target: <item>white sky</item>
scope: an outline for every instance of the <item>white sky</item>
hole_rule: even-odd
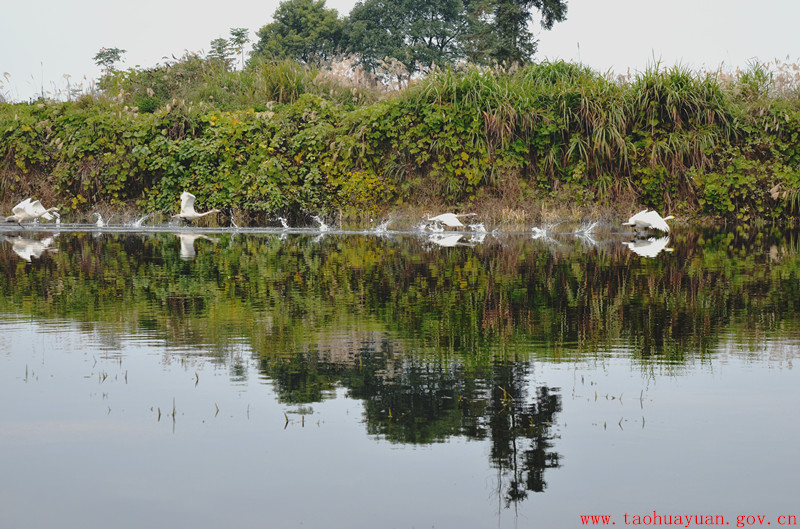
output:
[[[65,91],[68,74],[72,85],[92,83],[101,73],[92,58],[101,47],[116,47],[128,50],[118,67],[151,67],[171,56],[180,57],[186,51],[208,51],[210,40],[229,37],[229,28],[244,27],[251,29],[251,39],[255,39],[255,31],[270,21],[279,0],[139,0],[135,2],[118,2],[106,0],[9,0],[0,13],[0,93],[10,100],[27,100],[42,91]],[[578,60],[601,72],[612,70],[617,73],[642,70],[658,59],[664,67],[680,64],[696,69],[708,69],[745,67],[754,58],[764,62],[778,59],[800,62],[800,0],[568,0],[568,21],[556,25],[552,31],[538,32],[539,52],[535,58]],[[327,0],[326,5],[337,9],[342,17],[349,12],[356,0]]]

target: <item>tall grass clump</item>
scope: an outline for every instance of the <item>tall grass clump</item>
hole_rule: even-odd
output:
[[[800,89],[800,66],[777,62],[772,64],[754,61],[744,70],[722,76],[721,83],[737,125],[737,139],[717,149],[714,167],[695,175],[701,207],[707,212],[736,219],[747,220],[758,217],[795,218],[800,215],[797,198],[800,194]]]
[[[585,67],[564,62],[549,62],[511,70],[471,67],[439,70],[414,83],[401,94],[383,104],[381,113],[372,116],[373,126],[356,130],[361,142],[383,148],[371,151],[383,165],[391,168],[398,185],[406,191],[445,196],[451,202],[483,195],[506,196],[509,189],[526,196],[563,192],[563,188],[598,187],[606,197],[621,189],[610,176],[625,169],[628,159],[629,144],[625,136],[625,104],[620,87]]]
[[[628,130],[634,149],[634,159],[631,172],[634,186],[644,202],[661,207],[690,207],[695,201],[695,190],[690,175],[710,169],[717,151],[733,138],[737,130],[731,106],[716,76],[711,74],[697,74],[679,65],[662,71],[657,65],[649,68],[628,86]]]
[[[111,71],[102,78],[100,85],[105,93],[144,113],[149,113],[178,101],[201,103],[218,110],[230,111],[251,108],[261,112],[274,104],[291,104],[304,94],[312,94],[341,104],[358,105],[373,102],[379,97],[378,91],[364,83],[349,78],[345,75],[288,60],[273,61],[265,60],[252,60],[244,70],[231,70],[224,60],[212,58],[205,58],[197,54],[187,54],[179,60],[147,69],[133,69],[125,71]]]

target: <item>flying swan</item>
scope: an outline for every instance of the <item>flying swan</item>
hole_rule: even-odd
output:
[[[666,221],[675,218],[671,215],[663,218],[655,211],[649,211],[645,209],[634,215],[626,222],[621,223],[626,226],[632,226],[637,231],[644,231],[648,229],[655,229],[664,232],[669,232],[670,228],[666,222]]]
[[[55,217],[50,212],[58,212],[56,207],[45,209],[39,200],[31,201],[31,198],[27,198],[12,208],[13,215],[5,217],[6,222],[15,222],[20,225],[24,221],[33,221],[42,218],[46,220],[51,220]]]
[[[449,227],[456,228],[465,226],[457,217],[474,216],[478,214],[474,213],[460,214],[448,213],[444,213],[433,217],[428,218],[429,221],[443,224]]]
[[[181,212],[171,217],[178,218],[187,222],[194,220],[213,213],[218,213],[221,211],[215,208],[203,213],[196,212],[194,208],[194,203],[196,199],[195,195],[185,191],[180,195],[181,203]]]

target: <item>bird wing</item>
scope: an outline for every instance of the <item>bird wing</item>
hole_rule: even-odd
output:
[[[37,201],[30,202],[28,210],[32,214],[36,216],[40,216],[47,212],[39,200],[35,200]]]
[[[50,214],[49,210],[45,209],[39,200],[35,201],[31,202],[30,201],[28,209],[30,214],[34,217],[40,217],[46,220],[52,220],[54,217]]]
[[[458,219],[456,215],[452,213],[444,213],[431,218],[428,220],[440,222],[450,227],[460,227],[465,226]]]
[[[670,228],[664,219],[655,211],[651,211],[646,214],[648,223],[651,228],[659,230],[665,232],[669,232]]]
[[[196,198],[193,194],[184,191],[181,195],[181,213],[194,213],[194,203]]]
[[[28,214],[28,209],[30,206],[31,199],[27,198],[16,205],[12,208],[12,212],[16,215]]]
[[[640,222],[644,216],[649,212],[645,209],[637,213],[630,217],[628,221],[623,223],[623,225],[630,226],[635,226],[639,220]]]

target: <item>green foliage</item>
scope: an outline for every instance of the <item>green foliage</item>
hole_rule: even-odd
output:
[[[152,112],[156,109],[165,109],[181,102],[195,108],[238,110],[252,108],[259,111],[264,110],[272,103],[291,103],[305,93],[316,94],[343,104],[355,104],[373,101],[376,97],[376,90],[362,86],[354,86],[317,68],[286,60],[280,61],[251,60],[247,69],[242,71],[230,71],[224,61],[212,57],[205,59],[195,54],[187,54],[178,61],[148,69],[113,72],[103,77],[100,84],[105,93],[128,105],[137,107],[140,112]]]
[[[283,0],[273,15],[274,21],[258,30],[259,39],[254,46],[252,57],[264,60],[293,60],[309,65],[317,65],[324,64],[338,52],[345,23],[338,18],[338,11],[325,8],[325,0]]]
[[[773,161],[757,159],[752,149],[743,151],[737,147],[728,153],[722,171],[698,173],[694,175],[700,192],[699,204],[709,213],[736,220],[746,221],[769,216],[778,217],[788,212],[797,214],[793,204],[793,195],[787,191],[800,188],[800,174],[787,166]]]
[[[245,45],[250,42],[249,30],[246,28],[230,28],[230,34],[231,36],[229,40],[230,47],[240,56],[242,68],[244,66],[245,59],[244,48]]]
[[[441,66],[454,64],[464,57],[464,40],[470,31],[471,20],[467,13],[468,3],[461,0],[405,0],[399,1],[377,0],[366,0],[356,4],[349,16],[347,30],[347,50],[359,57],[359,63],[374,74],[386,58],[393,58],[402,62],[408,72],[428,71],[436,65]]]
[[[554,23],[566,19],[566,2],[562,0],[406,0],[399,1],[378,0],[363,0],[355,5],[349,16],[346,29],[347,51],[356,55],[360,64],[374,74],[387,58],[396,59],[404,65],[408,73],[426,72],[435,67],[451,67],[467,59],[476,64],[523,64],[529,62],[536,49],[536,42],[528,26],[535,10],[539,12],[543,29],[551,29]]]
[[[551,29],[554,24],[565,20],[567,11],[567,2],[563,0],[494,0],[489,3],[492,15],[490,25],[493,38],[486,49],[490,57],[499,64],[514,65],[524,64],[530,61],[537,48],[533,33],[529,29],[534,7],[538,10],[541,16],[541,26],[545,29]]]
[[[127,51],[116,47],[112,48],[107,48],[103,47],[98,52],[93,58],[93,59],[98,66],[102,66],[106,71],[110,71],[114,69],[114,64],[122,59],[122,55]]]
[[[226,69],[230,67],[232,62],[230,44],[227,39],[222,38],[218,38],[211,41],[208,55],[209,59],[219,61],[223,64]]]
[[[252,61],[245,71],[231,71],[214,61],[190,55],[174,63],[153,69],[110,73],[103,78],[104,95],[66,103],[0,104],[0,146],[4,201],[43,188],[58,196],[62,206],[82,211],[97,203],[137,204],[149,210],[175,211],[179,192],[191,188],[205,207],[233,206],[257,222],[277,213],[301,217],[308,212],[364,216],[398,204],[436,201],[455,205],[499,197],[515,200],[553,199],[572,204],[633,199],[665,211],[699,212],[738,219],[796,216],[800,211],[800,110],[797,97],[768,87],[754,100],[746,76],[729,84],[679,68],[667,70],[651,69],[629,82],[615,82],[583,66],[559,61],[534,64],[509,70],[472,67],[439,69],[400,92],[378,99],[378,92],[344,82],[324,70],[288,62]]]

